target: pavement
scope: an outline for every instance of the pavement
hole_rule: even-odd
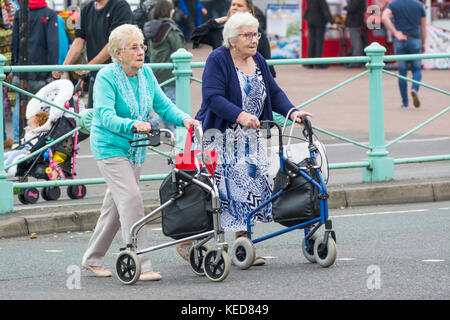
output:
[[[450,160],[426,163],[395,166],[395,178],[391,181],[371,183],[361,183],[361,169],[343,169],[331,170],[328,186],[329,199],[328,204],[329,209],[341,209],[346,207],[442,201],[450,200]],[[62,232],[73,232],[90,230],[94,228],[99,215],[105,189],[105,185],[88,185],[86,198],[76,200],[69,199],[64,192],[60,200],[49,202],[42,200],[32,205],[22,205],[15,195],[14,212],[0,214],[0,238],[26,236]],[[303,109],[313,113],[313,124],[319,127],[358,141],[368,139],[368,79],[351,83],[335,92],[320,99]],[[415,127],[450,105],[449,97],[425,88],[420,91],[422,106],[418,109],[411,107],[403,110],[399,107],[401,103],[396,78],[386,77],[383,81],[383,92],[385,107],[385,129],[387,141],[401,135]],[[341,66],[332,66],[327,69],[307,69],[300,66],[276,66],[277,74],[276,81],[294,103],[298,105],[307,100],[364,70],[346,69]],[[438,154],[449,154],[450,117],[448,113],[412,134],[413,139],[444,139],[443,148]],[[423,70],[423,82],[450,92],[449,70]],[[158,190],[160,181],[142,183],[141,188],[146,213],[152,212],[159,204]],[[201,86],[193,82],[191,92],[192,112],[194,115],[201,103]],[[193,61],[205,61],[210,49],[203,47],[191,51],[194,55]],[[322,142],[326,145],[336,143],[335,138],[325,138]],[[194,77],[201,78],[202,69],[194,69]],[[89,145],[83,149],[89,154]],[[160,224],[160,218],[151,223]],[[360,161],[357,155],[352,161]],[[421,153],[422,156],[435,154]],[[10,120],[6,128],[10,130]],[[328,160],[333,163],[333,159]]]

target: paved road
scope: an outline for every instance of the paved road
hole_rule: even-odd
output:
[[[80,260],[92,233],[71,233],[40,235],[35,240],[25,237],[0,240],[0,299],[61,299],[65,300],[92,299],[165,299],[174,300],[197,299],[229,299],[234,300],[259,299],[364,299],[450,299],[450,253],[448,249],[450,217],[450,201],[442,202],[353,208],[330,211],[337,237],[338,256],[334,265],[326,269],[306,261],[301,252],[299,244],[302,238],[302,232],[296,231],[256,244],[258,254],[267,258],[267,265],[243,271],[233,267],[227,279],[220,283],[214,283],[204,277],[196,277],[183,260],[177,256],[173,247],[153,252],[151,256],[155,270],[162,271],[163,281],[155,283],[137,283],[132,286],[122,286],[116,278],[98,279],[83,270],[78,279]],[[168,241],[157,225],[150,225],[147,230],[152,245]],[[106,257],[105,265],[112,269],[121,241],[118,235]],[[258,224],[254,230],[257,236],[280,229],[280,225],[272,224]],[[227,241],[231,241],[232,235],[227,233]]]

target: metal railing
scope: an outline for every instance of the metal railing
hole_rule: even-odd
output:
[[[437,114],[416,127],[388,143],[385,140],[382,77],[383,73],[404,79],[446,95],[450,95],[447,91],[401,76],[383,69],[386,62],[392,61],[424,59],[450,58],[450,53],[384,56],[386,49],[377,43],[373,43],[365,48],[366,56],[356,57],[285,59],[269,60],[268,65],[319,64],[342,63],[366,63],[367,70],[346,80],[297,106],[300,109],[321,98],[356,80],[368,75],[369,79],[369,143],[366,145],[315,126],[315,130],[367,150],[367,158],[359,161],[346,163],[333,163],[329,165],[330,169],[357,168],[362,168],[362,180],[366,182],[386,181],[394,179],[394,164],[417,163],[435,161],[450,160],[450,155],[441,155],[396,159],[390,158],[387,148],[401,140],[450,111],[450,106],[445,107]],[[78,127],[44,147],[15,163],[5,167],[3,163],[3,139],[0,139],[0,213],[11,212],[13,208],[13,188],[19,188],[80,185],[78,184],[100,184],[105,183],[103,178],[45,181],[14,183],[7,180],[6,169],[30,158],[47,148],[71,135],[81,129]],[[174,77],[164,82],[161,86],[176,82],[176,96],[177,106],[186,113],[191,114],[191,104],[190,81],[203,82],[192,76],[192,68],[204,68],[206,62],[192,62],[193,55],[184,49],[180,49],[171,56],[173,63],[149,64],[153,69],[173,69]],[[4,66],[6,59],[0,55],[0,91],[4,85],[20,93],[45,102],[54,107],[61,108],[30,93],[3,81],[5,77],[5,72],[33,72],[90,70],[95,72],[105,65],[42,66]],[[187,130],[178,126],[176,130],[177,146],[183,146]],[[156,174],[141,176],[141,181],[162,180],[167,174]],[[3,135],[3,112],[0,116],[1,138]],[[275,121],[285,121],[282,116],[274,114]],[[78,114],[72,113],[75,117],[80,118]],[[0,103],[2,107],[3,99]]]

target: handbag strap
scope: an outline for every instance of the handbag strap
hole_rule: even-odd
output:
[[[184,149],[184,153],[186,154],[190,153],[191,148],[192,144],[193,134],[194,127],[195,126],[191,125],[188,130],[186,137],[185,145]]]

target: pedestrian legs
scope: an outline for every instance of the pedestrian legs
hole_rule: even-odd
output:
[[[133,224],[144,217],[144,212],[143,201],[140,192],[138,183],[141,170],[141,167],[134,169],[127,158],[123,157],[116,157],[97,161],[98,166],[103,176],[108,187],[101,210],[101,214],[89,243],[88,248],[82,260],[82,265],[97,266],[102,266],[104,257],[114,238],[120,226],[121,228],[124,245],[130,243],[130,230]],[[146,228],[142,228],[137,236],[137,249],[144,249],[148,247]],[[152,271],[152,266],[148,254],[139,255],[141,260],[142,268],[142,272]]]

